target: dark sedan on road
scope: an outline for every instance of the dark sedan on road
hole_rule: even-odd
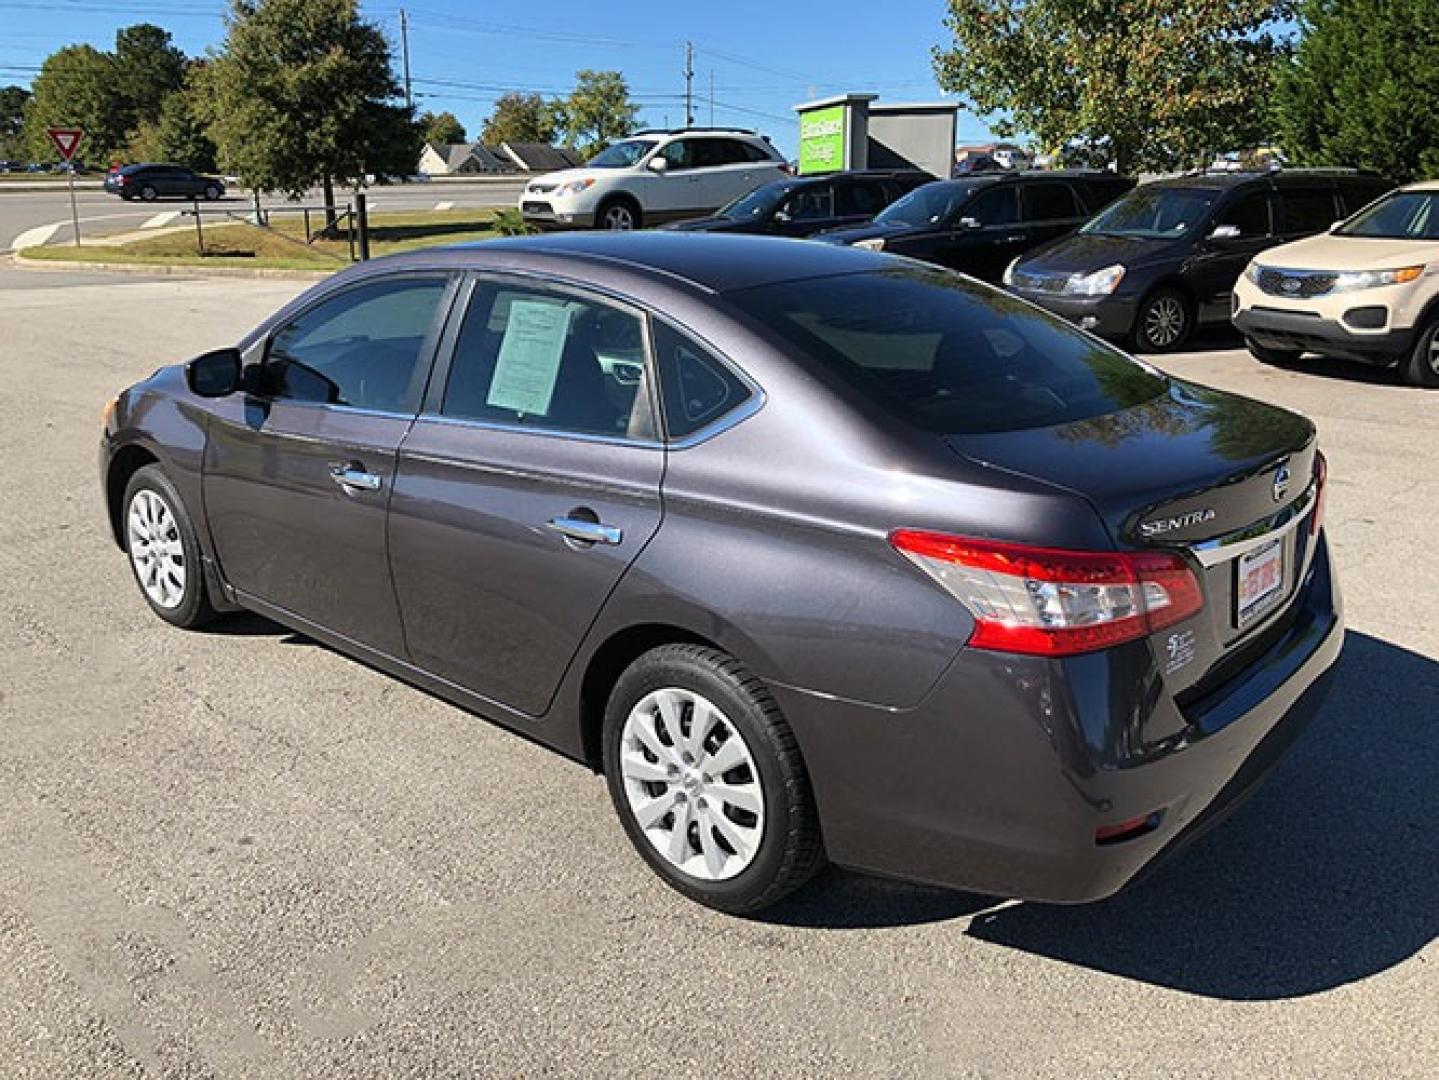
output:
[[[103,183],[104,190],[128,200],[154,201],[159,198],[178,198],[218,200],[225,194],[225,185],[220,179],[177,166],[158,164],[132,164],[109,171]]]
[[[920,170],[860,170],[808,177],[790,178],[758,187],[709,216],[669,224],[663,228],[682,231],[748,233],[805,238],[821,231],[861,224],[910,191],[936,178]]]
[[[923,185],[884,209],[868,225],[820,233],[818,240],[904,255],[960,271],[997,284],[1009,262],[1030,250],[1073,231],[1096,212],[1134,186],[1131,179],[1102,171],[988,173]]]
[[[725,911],[757,911],[804,883],[823,862],[1001,895],[1070,903],[1103,898],[1220,817],[1258,782],[1320,705],[1343,635],[1339,594],[1321,519],[1326,471],[1311,422],[1290,412],[1165,376],[1026,303],[952,272],[866,251],[758,237],[683,236],[658,232],[525,238],[421,251],[361,264],[315,286],[232,347],[158,370],[106,409],[99,461],[108,520],[150,608],[181,628],[249,608],[604,772],[623,829],[650,867],[683,894]]]

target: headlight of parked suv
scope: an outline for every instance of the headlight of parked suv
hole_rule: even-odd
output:
[[[1354,291],[1411,282],[1421,276],[1426,268],[1422,265],[1389,270],[1355,271],[1338,273],[1331,291],[1338,292]]]
[[[868,238],[855,241],[852,246],[858,248],[866,250],[877,251],[883,250],[885,243],[883,238]]]
[[[1086,275],[1071,275],[1065,284],[1064,293],[1068,295],[1093,296],[1102,296],[1112,294],[1119,285],[1125,274],[1125,267],[1121,264],[1116,264]]]
[[[590,178],[567,182],[559,186],[556,192],[556,196],[563,197],[580,193],[593,185],[595,180]]]

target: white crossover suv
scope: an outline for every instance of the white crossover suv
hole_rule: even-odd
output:
[[[1321,235],[1268,249],[1251,261],[1235,289],[1233,321],[1258,359],[1275,362],[1298,360],[1305,352],[1398,367],[1408,383],[1439,388],[1439,181],[1427,181],[1395,189]]]
[[[525,222],[542,228],[597,228],[628,230],[669,221],[704,216],[761,185],[779,179],[790,171],[784,160],[766,138],[742,129],[690,129],[674,131],[642,131],[609,146],[582,167],[547,174],[528,183],[519,199],[519,209]]]

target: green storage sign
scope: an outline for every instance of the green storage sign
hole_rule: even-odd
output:
[[[847,109],[842,104],[801,114],[798,168],[800,175],[840,170],[845,167]]]

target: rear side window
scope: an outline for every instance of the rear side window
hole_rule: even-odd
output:
[[[725,363],[688,337],[663,322],[655,321],[654,328],[656,352],[667,435],[673,440],[684,438],[728,415],[751,398],[754,393]]]
[[[774,156],[758,145],[740,141],[737,145],[743,150],[744,160],[752,162],[761,162],[774,163]]]
[[[354,287],[315,305],[273,333],[265,359],[265,387],[271,397],[393,412],[413,412],[425,377],[423,350],[448,283],[445,277],[393,279]]]
[[[1071,219],[1084,215],[1073,192],[1067,184],[1055,183],[1026,184],[1024,193],[1025,211],[1025,220],[1038,222]]]
[[[871,181],[853,181],[837,185],[836,195],[837,201],[837,213],[841,216],[871,216],[883,208],[886,203],[883,188],[879,182]]]
[[[1152,400],[1165,391],[1165,380],[1118,351],[1017,300],[936,268],[907,267],[781,283],[729,293],[727,298],[789,341],[801,356],[854,386],[865,399],[922,429],[949,434],[974,434],[1048,427],[1108,414]]]
[[[563,294],[504,286],[480,287],[472,297],[456,346],[440,410],[443,416],[572,433],[647,440],[656,437],[648,385],[643,320],[632,312]]]
[[[694,148],[694,164],[699,167],[713,167],[747,162],[748,158],[743,144],[736,140],[719,138],[696,140]]]
[[[1332,191],[1325,189],[1281,189],[1280,198],[1284,215],[1284,228],[1287,233],[1317,233],[1326,230],[1339,216]]]

